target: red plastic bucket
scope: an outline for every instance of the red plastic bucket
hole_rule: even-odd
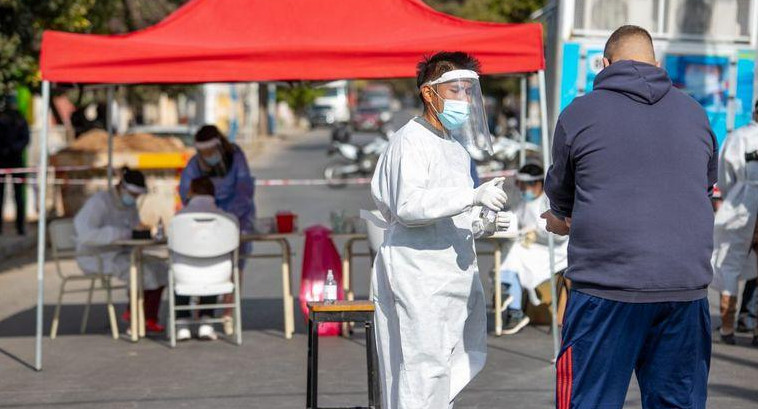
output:
[[[290,212],[280,212],[276,214],[277,231],[280,233],[290,233],[294,232],[295,228],[296,215]]]

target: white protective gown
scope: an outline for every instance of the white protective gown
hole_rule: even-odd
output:
[[[503,263],[501,269],[515,271],[518,275],[522,287],[528,290],[532,290],[550,278],[550,271],[548,237],[551,233],[546,232],[546,220],[539,216],[549,209],[549,201],[544,192],[531,202],[522,201],[514,212],[518,221],[519,231],[523,233],[521,239],[512,246]],[[555,251],[555,272],[565,269],[567,265],[568,236],[562,236],[554,235]]]
[[[386,151],[379,160],[372,182],[372,196],[388,225],[381,248],[375,261],[372,282],[376,307],[376,334],[384,409],[447,409],[455,397],[484,366],[486,357],[486,317],[484,295],[478,271],[472,226],[476,220],[479,228],[478,206],[473,208],[474,192],[470,169],[470,156],[460,144],[453,140],[440,137],[413,120],[394,134]]]
[[[753,122],[735,131],[726,138],[720,156],[718,185],[725,200],[715,215],[714,238],[714,254],[713,258],[714,272],[713,287],[722,292],[726,292],[730,295],[738,296],[738,281],[754,278],[758,275],[758,262],[755,254],[751,249],[752,239],[758,211],[758,161],[746,162],[745,154],[758,151],[758,123]]]
[[[110,251],[104,251],[102,246],[110,246],[114,241],[131,238],[132,230],[139,225],[140,221],[137,208],[124,206],[115,191],[100,191],[90,198],[75,216],[74,222],[77,238],[77,252],[84,253],[98,253],[103,262],[102,273],[115,276],[123,281],[128,282],[130,265],[130,256],[131,252],[129,248],[116,248]],[[143,285],[146,290],[151,290],[159,288],[167,284],[167,266],[165,262],[149,257],[143,257]],[[77,263],[85,274],[94,274],[100,272],[97,257],[91,256],[78,256]]]

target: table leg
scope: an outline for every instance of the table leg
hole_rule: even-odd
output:
[[[354,295],[352,283],[353,282],[352,277],[351,265],[352,259],[352,246],[355,241],[351,239],[346,242],[344,251],[343,264],[343,289],[346,299],[351,301],[354,300]]]
[[[137,253],[136,248],[131,250],[130,263],[129,290],[130,306],[130,322],[131,342],[137,342],[139,337],[138,322],[138,310],[137,306],[138,302],[138,283],[137,260]]]
[[[493,289],[495,298],[493,307],[495,318],[495,336],[502,336],[503,319],[502,321],[502,292],[500,282],[501,284],[501,263],[502,249],[500,241],[496,241],[494,251],[494,278]]]
[[[144,303],[143,272],[143,265],[142,260],[143,256],[141,247],[136,247],[137,257],[136,257],[138,264],[137,263],[138,278],[138,317],[139,333],[139,337],[143,338],[146,336],[145,321]]]
[[[351,253],[352,239],[350,239],[345,242],[342,259],[342,281],[343,293],[346,300],[353,300],[354,296],[351,290]],[[351,323],[342,322],[341,335],[346,338],[350,336],[350,329]]]
[[[291,339],[294,332],[294,299],[292,294],[291,279],[290,273],[291,253],[289,243],[286,239],[278,240],[278,241],[282,249],[282,288],[284,311],[284,334],[286,339]]]

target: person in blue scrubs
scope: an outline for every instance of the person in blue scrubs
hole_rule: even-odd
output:
[[[188,203],[191,180],[202,177],[209,177],[214,185],[216,206],[220,209],[237,217],[242,234],[252,233],[255,216],[254,196],[255,192],[255,180],[250,171],[245,155],[239,146],[228,141],[218,128],[213,125],[205,125],[199,129],[195,135],[195,146],[197,153],[190,160],[181,175],[179,189],[181,199],[184,204]],[[231,315],[231,309],[225,312],[224,333],[233,333],[233,325]],[[252,250],[251,242],[240,245],[240,255],[249,254]],[[240,259],[239,265],[240,271],[244,272],[244,259]]]

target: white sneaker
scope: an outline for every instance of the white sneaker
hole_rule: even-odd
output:
[[[512,323],[509,323],[508,327],[501,332],[505,335],[514,335],[521,331],[525,327],[530,323],[530,318],[524,314],[522,318]]]
[[[198,338],[202,340],[217,340],[218,336],[215,331],[212,325],[204,324],[198,328]]]
[[[176,340],[179,341],[185,341],[191,339],[192,335],[190,329],[186,327],[181,327],[177,328],[176,336]]]
[[[507,295],[507,296],[503,301],[502,299],[502,304],[499,312],[501,313],[506,311],[507,309],[513,301],[513,296],[511,295]]]
[[[224,334],[228,336],[234,334],[234,324],[233,317],[229,316],[224,316],[223,326]]]

